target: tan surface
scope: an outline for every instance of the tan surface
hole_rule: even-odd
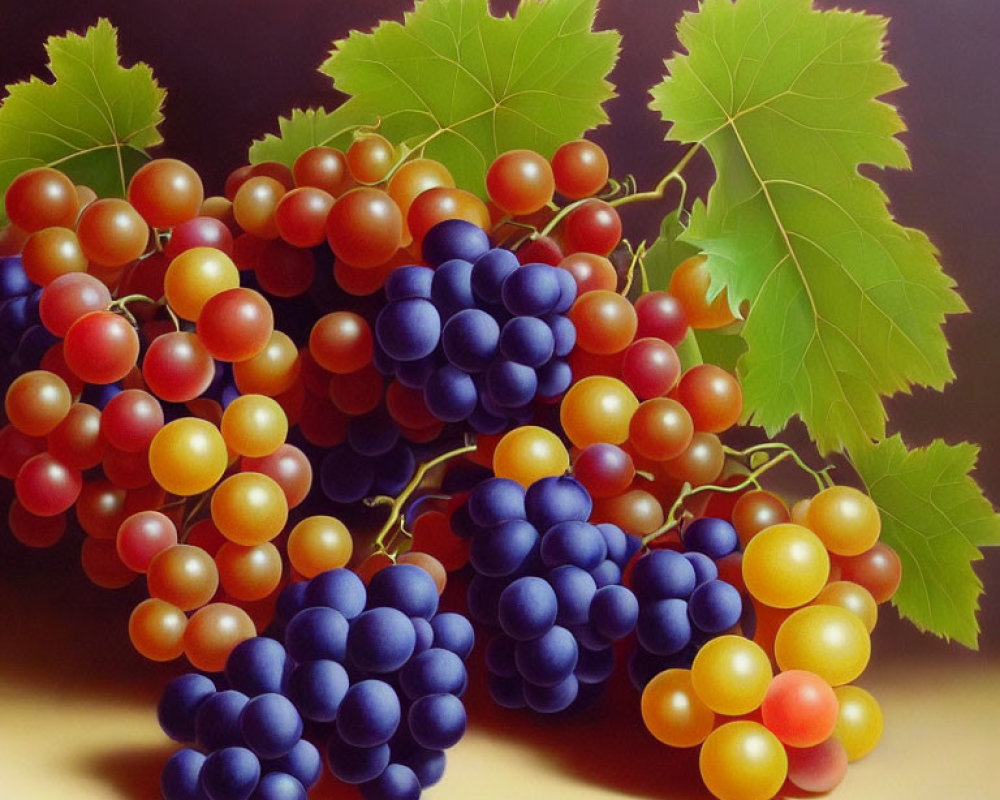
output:
[[[87,586],[65,553],[27,554],[7,541],[0,549],[0,799],[7,800],[156,800],[159,768],[173,748],[156,726],[154,708],[161,687],[180,667],[147,665],[131,652],[124,638],[127,613],[141,586],[113,594]],[[845,783],[830,796],[833,800],[989,800],[1000,797],[1000,760],[997,750],[1000,709],[1000,659],[988,653],[973,655],[917,635],[889,610],[876,631],[873,664],[861,682],[883,702],[887,733],[873,756],[851,766]],[[617,685],[596,709],[569,719],[546,719],[492,709],[478,688],[470,694],[470,732],[451,753],[444,781],[425,795],[431,800],[536,800],[628,797],[702,800],[692,753],[669,754],[640,729],[636,696],[628,686]],[[325,786],[312,797],[357,798],[353,789]]]

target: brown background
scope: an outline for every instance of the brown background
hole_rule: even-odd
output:
[[[1000,152],[994,141],[1000,128],[1000,88],[996,42],[1000,40],[1000,6],[989,0],[859,0],[842,4],[890,15],[889,56],[911,86],[894,97],[911,130],[903,135],[915,165],[912,173],[888,173],[883,178],[899,220],[928,232],[974,313],[951,319],[946,327],[958,380],[942,394],[920,390],[889,400],[891,426],[915,446],[936,437],[983,443],[978,478],[995,504],[1000,501],[1000,421],[996,412],[1000,377],[1000,283],[996,245]],[[80,31],[102,14],[118,26],[125,61],[147,60],[168,92],[163,153],[188,160],[205,178],[209,191],[218,192],[228,171],[242,163],[249,140],[276,127],[276,117],[294,107],[337,102],[326,78],[315,71],[333,41],[352,27],[368,28],[379,18],[399,18],[410,3],[385,0],[110,0],[87,2],[1,0],[0,79],[4,84],[44,72],[43,38],[73,28]],[[44,769],[50,782],[64,771],[91,781],[80,794],[59,784],[70,797],[146,797],[165,749],[149,724],[148,707],[169,669],[143,671],[119,640],[95,648],[93,638],[121,637],[131,597],[114,600],[79,579],[69,553],[27,555],[3,537],[0,552],[0,754],[0,797],[11,780],[28,781],[21,798],[50,797],[38,771]],[[949,783],[933,783],[943,772],[971,776],[989,755],[981,746],[996,720],[988,712],[1000,705],[1000,558],[993,554],[978,568],[988,592],[981,616],[983,653],[976,655],[915,632],[886,611],[876,633],[872,680],[887,692],[887,708],[896,721],[878,758],[860,765],[841,797],[943,797]],[[615,175],[635,174],[641,187],[650,185],[676,161],[677,150],[661,142],[665,128],[646,107],[648,86],[660,79],[662,61],[675,48],[674,24],[681,9],[694,7],[693,0],[603,0],[598,26],[618,28],[624,36],[622,57],[613,77],[620,96],[606,105],[614,124],[592,135],[609,150]],[[648,784],[662,774],[622,784],[619,772],[642,770],[630,761],[592,776],[587,764],[598,755],[565,726],[545,755],[577,778],[606,791],[669,797]],[[487,723],[456,756],[449,772],[453,796],[494,797],[477,769],[492,727]],[[94,706],[107,710],[106,721],[140,719],[134,753],[100,746],[102,727],[89,728]],[[50,695],[82,714],[53,750],[52,744],[66,720],[41,709]],[[660,209],[646,208],[625,220],[632,239],[653,234]],[[932,746],[950,719],[962,745],[946,756]],[[902,771],[916,772],[915,790],[901,791]],[[505,718],[501,724],[530,739],[529,727]],[[989,791],[970,788],[947,796],[986,797]],[[72,764],[58,758],[60,746],[75,747]],[[110,775],[119,794],[100,794]],[[77,750],[88,742],[98,753],[84,758]],[[924,697],[920,704],[906,701],[906,693]]]

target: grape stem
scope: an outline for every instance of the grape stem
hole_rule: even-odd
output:
[[[736,450],[723,445],[723,451],[726,456],[743,460],[751,458],[756,454],[768,454],[775,451],[788,454],[800,469],[811,475],[816,482],[819,492],[831,486],[835,482],[829,477],[830,465],[818,471],[808,466],[791,446],[782,442],[768,442],[749,447],[743,450]]]
[[[701,144],[694,144],[682,157],[670,172],[666,174],[652,190],[630,194],[610,200],[609,204],[614,207],[618,207],[631,203],[649,200],[659,200],[663,198],[670,183],[677,182],[681,189],[681,195],[677,208],[683,207],[687,191],[687,185],[681,173],[691,160],[701,148]]]
[[[675,528],[680,523],[680,515],[683,510],[684,502],[692,496],[706,492],[729,493],[735,493],[757,485],[760,476],[786,459],[796,455],[790,448],[770,459],[761,466],[752,472],[741,482],[732,486],[722,486],[709,484],[693,487],[689,484],[685,484],[669,511],[665,523],[642,539],[643,546],[647,546],[661,536]]]
[[[448,461],[474,451],[478,445],[473,442],[468,442],[462,446],[441,454],[421,464],[407,484],[395,498],[382,495],[365,499],[365,505],[372,507],[387,505],[391,507],[389,516],[376,536],[372,548],[373,553],[381,552],[391,555],[388,551],[389,540],[401,523],[404,505],[420,485],[429,471]]]
[[[642,240],[634,250],[629,242],[625,239],[625,244],[631,256],[631,260],[626,275],[625,283],[619,294],[623,296],[627,296],[633,284],[635,272],[638,268],[640,275],[642,293],[649,292],[649,286],[648,277],[644,266],[643,259],[646,253],[646,242]]]
[[[132,294],[115,299],[108,305],[107,310],[113,312],[119,312],[127,318],[130,323],[134,328],[138,328],[138,322],[136,318],[127,307],[127,304],[131,302],[147,302],[153,304],[157,303],[154,299],[142,294]]]

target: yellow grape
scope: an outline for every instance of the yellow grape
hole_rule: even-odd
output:
[[[620,444],[628,439],[631,418],[639,406],[638,400],[626,384],[619,379],[605,376],[594,375],[575,382],[564,396],[560,409],[560,420],[569,439],[578,448],[601,442]]]
[[[747,543],[742,564],[743,575],[746,587],[753,596],[767,605],[778,608],[793,608],[812,601],[827,582],[830,569],[829,554],[820,539],[809,529],[792,523],[782,523],[765,529],[757,534]]]
[[[734,721],[720,726],[707,737],[700,752],[699,765],[703,781],[711,793],[721,800],[772,800],[781,788],[787,776],[788,760],[784,746],[766,727],[754,721]]]
[[[288,537],[287,546],[287,553],[292,566],[298,573],[307,578],[311,578],[326,570],[345,567],[350,560],[353,550],[353,540],[347,527],[339,520],[333,517],[322,515],[316,515],[305,518],[295,525]]]
[[[229,457],[224,439],[218,429],[207,421],[191,417],[184,417],[168,423],[158,431],[151,441],[148,454],[149,466],[154,478],[161,487],[171,493],[182,496],[190,496],[207,491],[221,478],[229,462]]]
[[[711,709],[717,713],[733,716],[749,713],[759,707],[765,696],[773,674],[770,660],[764,650],[754,642],[738,635],[724,635],[711,640],[700,649],[693,662],[691,672],[693,686],[699,698]]]
[[[859,555],[872,547],[878,540],[881,529],[881,520],[877,506],[872,499],[862,492],[850,486],[834,486],[823,490],[812,498],[807,509],[807,524],[823,542],[830,552],[845,556]]]
[[[698,696],[693,686],[690,669],[668,669],[658,674],[646,685],[641,698],[641,713],[645,726],[654,737],[668,746],[682,748],[700,745],[711,732],[715,724],[715,714]]]
[[[288,507],[284,493],[278,483],[263,473],[241,472],[230,476],[220,484],[213,494],[210,505],[212,520],[221,533],[230,541],[240,545],[252,546],[272,540],[279,534],[287,521]]]
[[[775,641],[775,659],[782,670],[799,669],[815,672],[834,687],[854,681],[864,670],[870,657],[871,649],[870,637],[864,625],[856,615],[842,607],[830,605],[812,605],[795,611],[779,628]]]
[[[281,406],[272,397],[256,394],[245,394],[235,399],[228,405],[223,413],[220,426],[222,435],[230,449],[242,456],[253,458],[260,458],[274,453],[285,441],[288,430],[288,420]]]
[[[855,761],[863,757],[873,750],[881,738],[883,730],[883,716],[879,703],[868,691],[856,686],[839,686],[835,690],[839,704],[838,719],[834,734],[844,746],[849,761]]]
[[[215,555],[221,586],[229,596],[238,600],[250,602],[265,599],[278,587],[282,576],[282,562],[281,555],[273,543],[267,542],[252,546],[237,545],[232,542],[225,542]]]
[[[148,598],[137,605],[130,616],[128,627],[130,640],[137,651],[146,658],[153,661],[162,662],[173,660],[183,654],[183,637],[187,624],[187,617],[183,611],[170,603],[157,598]]]
[[[526,487],[544,477],[551,477],[564,474],[569,468],[570,462],[568,451],[558,436],[546,429],[538,426],[523,426],[514,429],[503,436],[495,448],[493,456],[493,469],[496,476],[512,479]]]

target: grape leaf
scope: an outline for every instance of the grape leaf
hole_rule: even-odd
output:
[[[983,585],[970,564],[983,558],[978,547],[1000,544],[1000,518],[969,474],[975,465],[979,448],[967,442],[952,446],[937,439],[926,447],[908,450],[898,435],[878,443],[852,450],[852,462],[882,512],[882,539],[895,549],[903,562],[902,581],[893,601],[900,613],[919,627],[972,648],[977,646],[979,627],[975,616]]]
[[[278,119],[279,131],[277,135],[269,133],[252,143],[249,152],[249,163],[259,163],[265,161],[277,161],[290,167],[302,152],[312,147],[321,145],[344,149],[351,143],[354,125],[343,125],[343,117],[334,118],[333,114],[322,108],[316,109],[293,109],[289,117],[282,117]]]
[[[683,238],[686,229],[680,218],[679,210],[675,210],[666,216],[661,223],[659,236],[647,252],[644,264],[651,291],[667,290],[671,276],[678,265],[687,258],[698,254],[698,249]],[[677,350],[683,350],[682,363],[686,368],[696,363],[710,363],[732,372],[736,372],[738,360],[746,352],[746,343],[737,330],[731,331],[699,330],[688,334],[695,342],[685,341]]]
[[[817,11],[805,0],[704,0],[698,12],[685,14],[679,25],[680,40],[687,51],[666,62],[668,76],[652,90],[652,106],[671,124],[667,138],[704,147],[712,157],[718,177],[705,202],[696,201],[686,239],[708,255],[713,296],[726,287],[733,308],[743,310],[748,350],[739,363],[747,417],[773,434],[798,414],[822,452],[860,445],[884,436],[885,411],[881,396],[907,390],[914,383],[939,388],[953,377],[942,327],[945,315],[968,310],[938,263],[936,250],[924,234],[895,223],[879,185],[859,173],[859,166],[908,168],[908,156],[896,136],[904,127],[895,109],[877,98],[903,86],[896,69],[882,60],[886,19],[849,11]]]
[[[515,16],[493,17],[485,0],[420,0],[402,23],[384,21],[371,33],[354,32],[335,43],[330,57],[320,68],[349,99],[331,114],[330,123],[337,129],[360,123],[375,125],[391,142],[404,143],[447,165],[458,185],[483,195],[485,171],[497,154],[516,148],[531,148],[548,157],[564,141],[578,138],[585,130],[608,121],[601,104],[615,94],[606,77],[616,61],[620,36],[614,31],[592,31],[598,0],[522,0]]]
[[[117,44],[117,30],[103,17],[82,36],[71,32],[62,37],[49,37],[46,45],[53,82],[48,83],[36,77],[7,87],[8,94],[0,107],[0,194],[21,171],[45,165],[61,169],[74,181],[90,186],[100,196],[124,196],[132,173],[148,160],[147,149],[162,142],[158,127],[164,118],[161,109],[165,96],[147,64],[139,63],[127,68],[120,66]]]

